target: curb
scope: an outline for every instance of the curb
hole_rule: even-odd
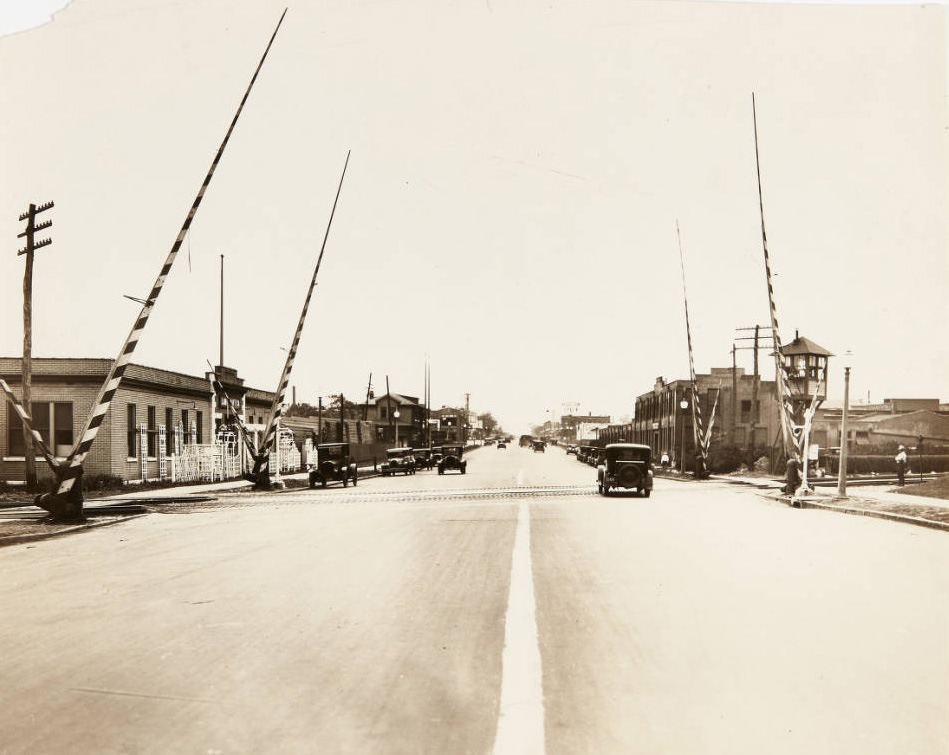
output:
[[[800,500],[800,508],[816,509],[869,517],[910,524],[949,532],[949,522],[942,522],[889,512],[871,509],[864,509],[856,507],[825,504],[813,501]]]
[[[149,512],[137,514],[132,514],[103,521],[92,521],[54,531],[0,537],[0,548],[25,543],[50,539],[79,531],[108,526],[141,517],[147,516]]]
[[[786,505],[790,508],[811,509],[875,518],[949,532],[949,523],[876,509],[867,509],[854,506],[841,505],[836,503],[823,503],[812,499],[804,498],[795,499],[797,504],[792,503],[785,495],[769,495],[765,493],[758,493],[767,499]]]

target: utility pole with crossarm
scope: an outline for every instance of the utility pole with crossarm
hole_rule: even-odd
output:
[[[33,414],[31,396],[32,364],[32,279],[34,251],[52,243],[51,237],[36,241],[36,232],[52,227],[52,220],[47,220],[37,224],[36,219],[37,215],[54,207],[52,200],[42,205],[30,204],[28,211],[19,216],[20,221],[27,220],[26,230],[18,234],[18,238],[26,238],[26,246],[18,251],[18,255],[26,255],[23,288],[24,302],[23,306],[24,322],[22,376],[22,397],[23,405],[32,418]],[[28,489],[34,489],[37,484],[33,438],[25,423],[23,429],[25,472],[25,478]]]

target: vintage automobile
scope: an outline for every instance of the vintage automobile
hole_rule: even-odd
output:
[[[535,452],[545,452],[546,443],[542,440],[532,440],[532,450]]]
[[[413,448],[413,455],[415,459],[415,465],[416,469],[432,469],[436,463],[433,459],[433,449],[429,448]]]
[[[387,460],[381,464],[380,469],[382,476],[387,476],[399,473],[406,475],[415,474],[416,470],[415,458],[413,454],[413,449],[408,447],[386,449]]]
[[[635,491],[642,497],[649,497],[653,487],[653,472],[650,446],[628,443],[613,443],[602,449],[601,460],[597,468],[597,491],[607,497],[613,489],[622,488]]]
[[[446,470],[458,470],[462,474],[466,474],[467,461],[463,459],[463,445],[446,445],[442,446],[442,457],[438,463],[438,474],[444,474]]]
[[[565,452],[568,456],[569,455],[571,454],[576,456],[578,450],[576,445],[568,445]]]
[[[436,467],[441,460],[442,456],[442,446],[433,446],[431,449],[432,453],[431,456],[434,467],[435,465]]]
[[[314,488],[318,485],[325,488],[330,481],[341,482],[345,488],[351,480],[354,487],[357,483],[357,465],[350,455],[350,448],[348,443],[326,443],[317,445],[316,450],[316,464],[308,464],[308,473],[309,487]]]
[[[497,448],[498,450],[507,448],[507,444],[505,440],[501,440],[497,442]]]

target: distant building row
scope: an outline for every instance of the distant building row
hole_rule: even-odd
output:
[[[107,475],[129,481],[171,479],[171,458],[196,454],[200,448],[211,455],[222,430],[227,430],[234,414],[241,418],[256,445],[265,429],[275,394],[246,386],[235,369],[219,366],[214,371],[227,396],[215,394],[211,372],[196,376],[134,364],[130,364],[84,465],[86,476]],[[462,410],[446,408],[429,412],[416,398],[394,394],[372,398],[367,406],[359,406],[358,417],[340,418],[339,413],[326,412],[323,417],[285,417],[284,427],[293,430],[297,446],[302,446],[304,438],[325,442],[340,440],[363,446],[366,453],[397,443],[416,447],[429,442],[436,444],[464,441],[470,428]],[[56,457],[66,457],[72,450],[111,366],[111,360],[88,358],[33,358],[31,383],[33,424]],[[22,481],[25,477],[23,426],[8,400],[0,401],[0,481]],[[0,356],[0,375],[17,394],[21,390],[22,359]],[[37,451],[37,473],[44,478],[49,473]]]

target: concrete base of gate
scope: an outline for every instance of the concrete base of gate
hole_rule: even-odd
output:
[[[81,484],[77,483],[70,492],[65,495],[61,495],[57,493],[45,493],[35,497],[34,504],[50,513],[50,517],[53,521],[67,523],[74,522],[78,523],[86,521],[83,508],[83,498],[81,490]]]

